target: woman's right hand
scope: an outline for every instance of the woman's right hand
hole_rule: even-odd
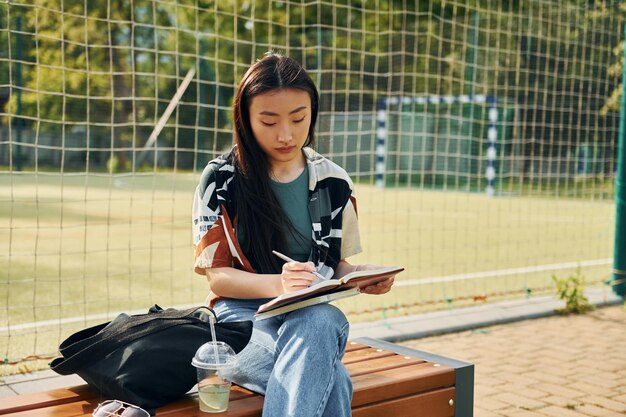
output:
[[[283,293],[288,293],[300,290],[308,287],[319,279],[312,273],[316,270],[313,262],[288,262],[282,265],[281,280],[283,291]]]

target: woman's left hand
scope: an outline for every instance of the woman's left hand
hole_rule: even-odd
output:
[[[377,295],[384,294],[390,291],[395,279],[395,275],[390,275],[386,280],[382,281],[377,284],[368,286],[361,289],[362,293]],[[380,268],[379,266],[373,265],[358,265],[355,270],[371,270]]]

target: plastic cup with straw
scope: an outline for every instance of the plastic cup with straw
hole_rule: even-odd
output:
[[[204,344],[197,350],[192,362],[197,371],[198,383],[199,407],[201,411],[209,413],[219,413],[227,410],[228,406],[231,382],[229,377],[237,363],[236,355],[232,348],[227,344],[216,340],[216,335],[214,323],[215,319],[211,314],[210,319],[210,327],[213,340]]]

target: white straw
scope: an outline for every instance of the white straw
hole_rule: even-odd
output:
[[[220,364],[218,348],[217,347],[217,342],[215,328],[214,324],[216,319],[215,318],[212,314],[208,317],[210,317],[209,321],[213,344],[215,359],[216,357],[216,364],[218,365]]]

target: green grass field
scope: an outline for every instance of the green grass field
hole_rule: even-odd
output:
[[[1,173],[0,182],[0,350],[12,358],[20,358],[30,354],[55,352],[59,342],[74,331],[104,319],[85,320],[86,316],[123,311],[145,310],[154,303],[164,306],[202,303],[208,291],[206,280],[192,272],[193,254],[189,221],[192,195],[198,176],[194,174],[138,174],[133,176],[33,174]],[[474,295],[486,294],[489,301],[498,297],[521,297],[527,287],[536,291],[551,287],[551,275],[566,276],[575,270],[575,264],[598,260],[598,265],[580,267],[587,281],[596,283],[609,277],[613,245],[614,207],[612,200],[535,198],[514,196],[490,198],[482,194],[402,189],[379,190],[369,185],[357,185],[358,208],[364,252],[350,260],[355,263],[397,264],[407,268],[397,279],[399,286],[386,296],[361,296],[337,302],[356,321],[445,307],[441,300],[449,299],[452,307],[465,304]],[[465,275],[452,280],[448,277],[481,272],[470,279]],[[414,283],[427,278],[437,278],[430,284]],[[537,267],[530,273],[519,268]],[[51,325],[33,324],[51,320]]]

